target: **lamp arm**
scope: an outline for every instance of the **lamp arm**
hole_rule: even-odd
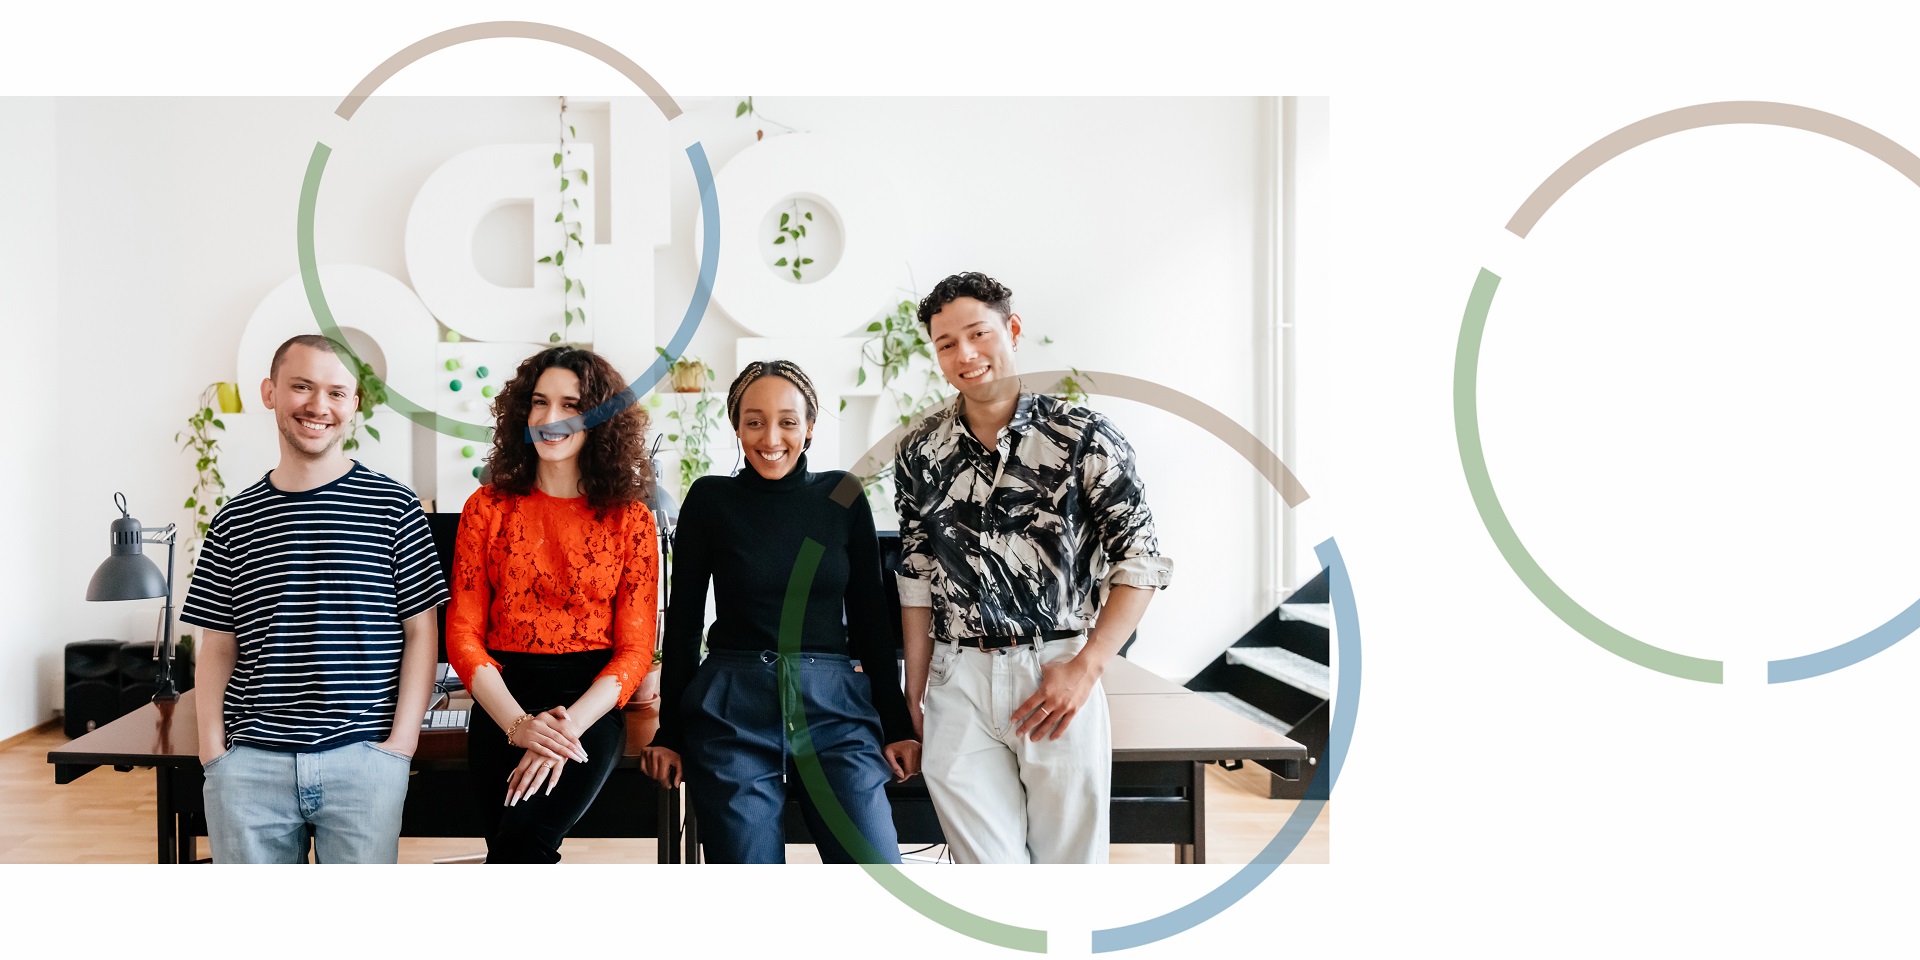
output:
[[[155,538],[143,541],[156,544],[163,543],[169,548],[166,575],[166,593],[163,609],[163,628],[159,652],[160,666],[156,682],[156,690],[153,698],[155,702],[170,702],[178,699],[178,692],[172,674],[172,660],[174,609],[174,582],[177,529],[175,523],[158,528],[141,528],[141,533],[155,533],[160,535]]]

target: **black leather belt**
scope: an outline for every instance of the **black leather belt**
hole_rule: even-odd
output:
[[[1080,637],[1085,631],[1073,630],[1053,630],[1043,632],[1039,637],[1025,636],[969,637],[953,640],[958,645],[984,650],[994,650],[1034,644],[1038,640],[1052,641]]]

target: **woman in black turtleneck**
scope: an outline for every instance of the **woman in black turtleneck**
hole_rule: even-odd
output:
[[[843,471],[808,473],[805,454],[818,411],[817,392],[802,370],[788,361],[749,363],[729,390],[727,409],[749,467],[733,477],[701,477],[688,491],[677,528],[664,641],[661,726],[643,761],[647,773],[669,787],[678,784],[683,764],[708,863],[784,863],[782,812],[789,795],[797,797],[824,862],[899,862],[898,845],[884,788],[889,775],[901,781],[918,772],[920,751],[900,688],[880,563],[871,511],[858,481]],[[794,739],[804,734],[846,819],[823,816],[801,774]],[[790,584],[816,558],[799,635],[783,653],[780,625]],[[696,665],[710,578],[718,616],[707,633],[707,657]]]

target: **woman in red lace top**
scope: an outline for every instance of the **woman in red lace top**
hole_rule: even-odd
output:
[[[627,384],[606,360],[587,350],[559,345],[524,360],[493,404],[496,424],[488,481],[466,501],[459,526],[447,635],[448,658],[479,706],[468,725],[469,765],[487,830],[488,862],[557,862],[561,842],[593,800],[625,750],[625,725],[619,709],[653,665],[659,564],[655,522],[643,502],[652,490],[651,462],[643,455],[647,419],[642,407],[613,400]]]

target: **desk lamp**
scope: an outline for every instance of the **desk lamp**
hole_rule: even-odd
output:
[[[160,663],[153,702],[174,702],[179,696],[171,674],[173,619],[172,590],[176,528],[174,524],[159,528],[143,527],[137,519],[129,517],[124,494],[116,492],[113,499],[123,516],[111,522],[110,555],[96,570],[89,583],[86,595],[87,601],[113,601],[164,598],[162,640],[159,647]],[[166,544],[168,548],[168,567],[164,577],[153,561],[142,554],[142,543]]]

